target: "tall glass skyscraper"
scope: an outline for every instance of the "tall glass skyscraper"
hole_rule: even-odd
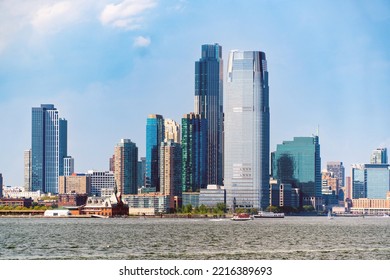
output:
[[[195,113],[206,119],[207,123],[207,184],[223,185],[223,71],[222,48],[218,43],[213,45],[207,44],[201,46],[201,56],[200,60],[195,62]]]
[[[321,172],[321,164],[319,138],[317,135],[312,137],[294,137],[294,141],[283,141],[283,143],[277,145],[277,150],[272,153],[272,177],[281,181],[281,183],[289,183],[295,188],[299,188],[302,194],[302,197],[322,197],[321,185],[322,181]]]
[[[185,192],[198,191],[202,188],[207,188],[207,143],[206,139],[207,131],[207,120],[198,114],[191,113],[185,115],[182,119],[182,191]]]
[[[32,190],[35,191],[39,190],[45,193],[58,193],[58,177],[63,175],[63,158],[67,156],[67,120],[59,118],[58,110],[51,104],[42,104],[41,107],[32,108],[32,137],[31,160],[32,167],[31,182]]]
[[[164,119],[162,115],[154,114],[150,114],[147,119],[146,130],[146,155],[145,178],[145,185],[147,188],[151,188],[155,191],[160,191],[159,165],[160,151],[161,142],[163,142],[165,133],[164,130]]]
[[[269,204],[269,166],[270,126],[269,93],[267,63],[265,53],[258,51],[231,51],[229,55],[224,108],[225,114],[224,175],[224,183],[227,195],[227,206],[232,207],[234,203],[236,207],[258,208],[265,209]]]
[[[390,169],[389,164],[353,164],[352,167],[352,198],[357,199],[361,198],[378,199],[385,199],[387,194],[390,190]]]

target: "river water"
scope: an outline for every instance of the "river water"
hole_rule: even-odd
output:
[[[148,260],[163,259],[203,260],[216,259],[229,259],[306,260],[310,259],[321,260],[358,260],[390,260],[390,218],[376,217],[337,217],[331,220],[326,217],[287,217],[283,219],[260,219],[236,222],[226,219],[219,220],[203,219],[114,218],[109,219],[67,218],[0,218],[0,259],[77,259],[107,259],[121,260],[144,259]]]

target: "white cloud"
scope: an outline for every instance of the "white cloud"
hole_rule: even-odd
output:
[[[129,30],[139,29],[144,19],[143,15],[145,11],[154,8],[157,4],[157,0],[125,0],[118,4],[110,4],[105,7],[100,16],[100,20],[103,25],[110,25],[115,27],[122,28]]]
[[[146,47],[150,45],[151,41],[152,40],[148,37],[139,36],[135,38],[134,42],[134,46],[137,47]]]
[[[34,29],[40,32],[55,32],[59,30],[63,24],[69,23],[75,20],[77,14],[72,12],[72,7],[70,2],[60,2],[49,5],[44,6],[40,8],[35,12],[33,17],[31,21],[31,25],[32,25]]]

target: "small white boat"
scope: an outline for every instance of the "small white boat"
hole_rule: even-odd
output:
[[[244,221],[253,220],[253,217],[250,215],[246,213],[242,213],[238,214],[235,214],[231,219],[231,220],[236,221]]]
[[[279,213],[271,212],[262,211],[258,212],[258,214],[254,215],[254,218],[283,218],[285,217],[284,213]]]

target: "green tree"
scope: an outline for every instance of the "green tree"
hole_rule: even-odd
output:
[[[266,208],[266,211],[270,212],[274,212],[277,213],[281,212],[281,209],[279,207],[275,206],[271,206],[273,205],[269,206]]]
[[[207,214],[208,212],[208,211],[207,207],[203,204],[199,206],[199,213],[202,214]]]
[[[311,212],[315,210],[313,206],[311,205],[304,205],[303,208],[304,211],[307,212]]]
[[[183,209],[183,213],[191,213],[192,211],[192,205],[190,204],[188,204],[184,206]]]

